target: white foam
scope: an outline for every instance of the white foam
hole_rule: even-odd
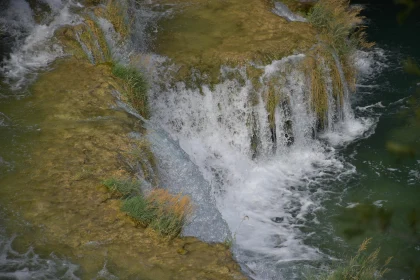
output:
[[[301,231],[301,226],[308,222],[316,223],[316,212],[321,208],[319,199],[322,195],[323,190],[317,187],[323,178],[339,178],[355,172],[355,168],[345,164],[338,159],[334,148],[330,144],[341,145],[362,136],[375,124],[373,119],[357,119],[349,112],[340,123],[334,126],[334,131],[328,131],[324,136],[330,138],[328,145],[312,138],[317,116],[310,110],[305,76],[294,66],[305,56],[295,55],[272,63],[263,67],[264,72],[260,78],[263,87],[259,93],[259,104],[252,106],[249,101],[251,95],[255,93],[244,68],[221,68],[221,75],[227,71],[234,71],[244,79],[245,83],[227,79],[211,88],[204,86],[200,89],[188,89],[184,83],[163,87],[167,79],[153,83],[154,87],[150,93],[150,104],[153,112],[152,121],[161,126],[179,141],[180,146],[197,166],[212,187],[212,191],[216,196],[217,204],[233,235],[234,239],[236,256],[241,263],[248,266],[259,275],[275,275],[279,272],[269,268],[270,264],[315,259],[322,256],[318,249],[305,243],[306,234]],[[262,94],[270,79],[277,76],[283,76],[281,91],[288,99],[288,106],[276,108],[276,142],[273,143],[268,122],[268,113],[265,108]],[[294,140],[291,146],[283,137],[288,132],[284,127],[285,121],[291,121]],[[251,145],[252,136],[257,134],[259,143],[259,156],[254,160]]]
[[[371,50],[366,51],[358,50],[355,54],[353,59],[357,68],[359,78],[359,82],[362,82],[367,79],[370,80],[374,78],[386,68],[388,67],[388,55],[385,50],[378,47],[376,47]]]

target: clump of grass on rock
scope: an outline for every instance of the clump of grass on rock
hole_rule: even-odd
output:
[[[359,47],[366,48],[371,47],[373,44],[366,41],[363,23],[364,18],[360,15],[362,8],[359,6],[351,6],[348,0],[319,0],[314,6],[311,11],[308,18],[309,22],[321,33],[322,40],[335,49],[335,50],[340,56],[349,54]]]
[[[372,239],[366,239],[360,246],[355,256],[351,258],[349,262],[339,267],[329,274],[315,279],[322,280],[375,280],[382,279],[383,277],[389,270],[386,266],[389,264],[392,258],[388,258],[384,265],[380,265],[379,262],[378,257],[380,249],[376,249],[372,254],[366,254],[367,247]]]
[[[137,181],[129,179],[120,179],[112,178],[104,181],[103,184],[111,191],[112,195],[114,195],[118,197],[128,197],[138,195],[140,194],[140,183]]]
[[[149,114],[148,102],[147,93],[148,85],[146,80],[144,76],[136,69],[130,66],[126,66],[119,64],[115,64],[112,69],[112,73],[117,77],[123,80],[124,84],[123,84],[126,95],[129,101],[132,105],[143,117],[148,118]]]
[[[138,223],[143,226],[148,226],[162,235],[172,238],[178,236],[181,232],[183,225],[187,222],[188,218],[192,212],[192,206],[188,196],[176,195],[171,195],[168,191],[161,189],[155,189],[146,197],[140,195],[128,198],[124,202],[121,209],[125,212]]]
[[[189,197],[180,194],[176,195],[170,194],[167,190],[161,189],[154,189],[146,196],[140,192],[140,184],[138,181],[126,179],[118,179],[112,178],[102,182],[112,192],[124,199],[121,209],[138,224],[144,227],[148,226],[163,236],[167,236],[171,238],[177,237],[181,232],[183,226],[188,220],[192,212],[192,205]]]

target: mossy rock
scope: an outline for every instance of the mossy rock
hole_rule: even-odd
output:
[[[177,0],[174,15],[169,18],[163,18],[159,24],[159,30],[154,45],[155,51],[170,58],[177,64],[197,69],[203,73],[208,73],[210,82],[214,81],[221,65],[244,65],[248,62],[253,61],[265,63],[299,52],[303,52],[311,47],[316,42],[316,33],[310,24],[301,22],[289,22],[271,12],[271,1],[259,0],[251,0],[247,1],[237,0],[226,1],[220,0]],[[159,0],[158,3],[163,4],[175,1]]]

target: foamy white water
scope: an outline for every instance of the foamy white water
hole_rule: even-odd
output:
[[[273,13],[274,13],[288,20],[289,21],[295,21],[306,22],[307,20],[303,17],[299,15],[295,14],[284,4],[280,2],[275,2],[275,6],[273,9]]]
[[[324,141],[315,139],[316,117],[310,108],[307,79],[295,66],[305,55],[294,55],[261,67],[265,71],[260,78],[261,89],[258,93],[259,103],[253,106],[250,101],[254,90],[251,81],[247,79],[245,69],[221,68],[221,76],[232,70],[246,80],[243,84],[234,79],[225,79],[211,89],[204,85],[201,90],[187,88],[183,82],[171,87],[156,87],[151,92],[152,122],[164,127],[179,143],[180,147],[187,153],[211,185],[219,209],[230,228],[235,246],[234,252],[240,263],[257,279],[271,279],[279,274],[277,264],[317,259],[325,257],[317,248],[305,243],[305,239],[310,233],[300,231],[306,222],[317,223],[316,214],[320,209],[323,195],[322,181],[333,177],[337,180],[355,172],[354,167],[345,163],[338,156],[334,147],[344,145],[362,137],[368,137],[374,129],[377,118],[356,118],[352,112],[348,89],[343,108],[335,108],[335,100],[330,100],[330,121],[335,120],[318,137]],[[275,138],[269,124],[262,95],[272,77],[279,77],[282,87],[278,88],[280,94],[287,96],[287,102],[279,104],[275,113]],[[256,136],[258,140],[256,159],[251,143]],[[370,62],[360,59],[359,63],[364,63],[367,72]]]

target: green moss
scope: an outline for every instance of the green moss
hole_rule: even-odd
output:
[[[112,73],[119,78],[124,82],[124,86],[125,92],[129,101],[132,105],[143,117],[147,118],[149,117],[148,98],[147,96],[148,84],[146,80],[142,74],[136,69],[132,67],[119,64],[116,64],[112,69]]]

